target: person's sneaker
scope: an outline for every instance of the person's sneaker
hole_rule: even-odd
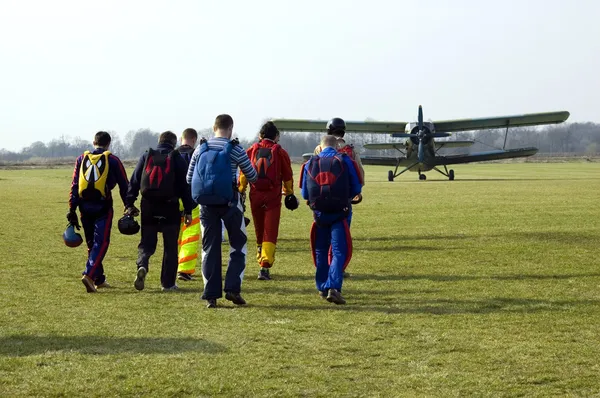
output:
[[[176,284],[170,287],[161,287],[161,290],[164,292],[168,292],[177,291],[179,288]]]
[[[143,267],[139,267],[137,273],[136,278],[134,282],[134,287],[139,291],[143,290],[144,289],[144,285],[145,279],[147,273],[147,269]]]
[[[269,268],[262,268],[261,266],[257,280],[271,280]]]
[[[341,296],[341,294],[338,290],[334,289],[329,289],[328,292],[326,299],[328,302],[332,302],[336,304],[344,304],[346,303],[345,299]]]
[[[207,302],[206,307],[209,308],[216,308],[217,306],[217,300],[215,299],[208,299]]]
[[[178,274],[178,279],[184,281],[192,281],[196,279],[191,275],[186,273],[181,272],[179,273]]]
[[[95,285],[96,289],[107,288],[111,288],[111,285],[106,281],[104,281],[104,282],[98,285]]]
[[[348,278],[352,275],[349,273],[344,271],[343,274],[343,278]]]
[[[94,285],[94,281],[87,275],[83,275],[82,279],[81,280],[85,287],[86,287],[86,291],[89,293],[93,293],[97,292],[97,291]]]
[[[247,303],[246,302],[241,296],[239,293],[226,292],[225,299],[230,301],[234,304],[239,305],[244,305]]]
[[[322,299],[326,299],[327,297],[327,292],[325,291],[318,291],[318,294]]]

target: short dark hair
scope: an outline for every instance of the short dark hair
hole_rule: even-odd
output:
[[[95,134],[93,145],[100,147],[106,147],[110,144],[111,140],[111,137],[109,133],[104,131],[100,131]]]
[[[221,129],[226,130],[232,127],[234,123],[233,124],[233,120],[231,116],[227,114],[222,114],[217,116],[215,120],[214,127],[216,129]]]
[[[183,131],[182,136],[182,138],[188,140],[190,140],[197,139],[198,135],[196,130],[192,128],[187,128]]]
[[[169,131],[164,131],[166,132],[161,133],[159,137],[158,143],[161,144],[165,143],[172,144],[174,147],[177,143],[177,137],[173,132]]]
[[[264,138],[274,140],[280,133],[276,126],[272,121],[267,121],[261,128],[259,132],[259,138],[264,139]]]

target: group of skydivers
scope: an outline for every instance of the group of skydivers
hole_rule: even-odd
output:
[[[176,279],[185,281],[193,279],[201,239],[203,288],[202,298],[209,308],[217,307],[217,299],[224,297],[238,306],[246,304],[240,293],[245,268],[247,249],[246,225],[251,221],[244,216],[247,189],[257,242],[257,260],[260,267],[258,280],[271,280],[270,269],[274,265],[282,201],[289,210],[296,210],[300,204],[294,195],[293,176],[289,155],[278,143],[281,135],[273,122],[264,123],[259,133],[259,141],[245,151],[236,139],[232,140],[233,120],[228,114],[216,116],[213,128],[215,137],[198,141],[197,131],[190,128],[183,131],[180,146],[176,148],[178,137],[169,131],[160,134],[157,148],[151,148],[141,156],[129,181],[121,160],[109,152],[111,137],[106,131],[95,134],[93,151],[87,151],[77,158],[73,174],[67,218],[69,224],[62,238],[69,247],[79,246],[84,240],[74,231],[83,228],[88,250],[86,266],[81,280],[89,294],[110,286],[105,277],[103,261],[109,246],[113,216],[112,191],[117,185],[126,210],[117,224],[121,233],[131,235],[141,231],[141,239],[138,246],[137,271],[134,288],[144,290],[150,259],[156,249],[158,232],[162,232],[164,249],[160,281],[164,292],[178,289]],[[338,305],[346,302],[341,293],[345,270],[352,256],[352,242],[350,232],[352,205],[362,200],[361,191],[364,184],[364,171],[359,157],[352,146],[344,142],[345,121],[335,117],[326,125],[326,134],[310,159],[303,164],[299,184],[302,196],[313,212],[314,218],[310,233],[311,250],[316,269],[316,287],[321,297]],[[221,245],[224,239],[223,228],[227,230],[230,249],[230,256],[223,287],[222,278]],[[140,210],[134,205],[141,194]],[[138,215],[141,219],[141,228],[135,219]]]

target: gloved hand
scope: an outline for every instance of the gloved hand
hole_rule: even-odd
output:
[[[292,194],[285,197],[284,203],[286,208],[292,211],[298,208],[299,207],[299,203],[297,198]]]
[[[140,212],[138,208],[134,205],[125,208],[124,214],[131,215],[129,216],[135,217],[139,216]]]
[[[79,223],[78,217],[75,211],[76,210],[70,210],[67,214],[67,219],[70,225],[73,225],[78,231],[81,227]]]
[[[351,204],[360,204],[358,203],[362,202],[362,194],[358,194],[351,200]]]

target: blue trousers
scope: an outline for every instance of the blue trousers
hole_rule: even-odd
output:
[[[200,215],[202,242],[202,273],[204,281],[204,290],[201,298],[205,300],[222,298],[222,291],[236,293],[240,293],[244,274],[247,250],[247,236],[242,207],[238,200],[238,205],[234,207],[220,206],[201,206]],[[222,288],[222,260],[221,249],[223,224],[227,230],[230,248],[230,256],[225,278],[224,288]]]
[[[328,225],[319,225],[314,221],[311,230],[311,246],[313,258],[316,268],[316,272],[315,276],[316,286],[319,291],[326,291],[331,288],[341,291],[343,282],[343,271],[350,261],[352,256],[352,242],[347,217]]]
[[[102,262],[107,252],[109,246],[113,217],[113,209],[109,208],[108,210],[97,213],[93,213],[81,212],[81,221],[88,249],[88,257],[83,274],[88,276],[93,279],[96,285],[102,284],[106,279]]]

